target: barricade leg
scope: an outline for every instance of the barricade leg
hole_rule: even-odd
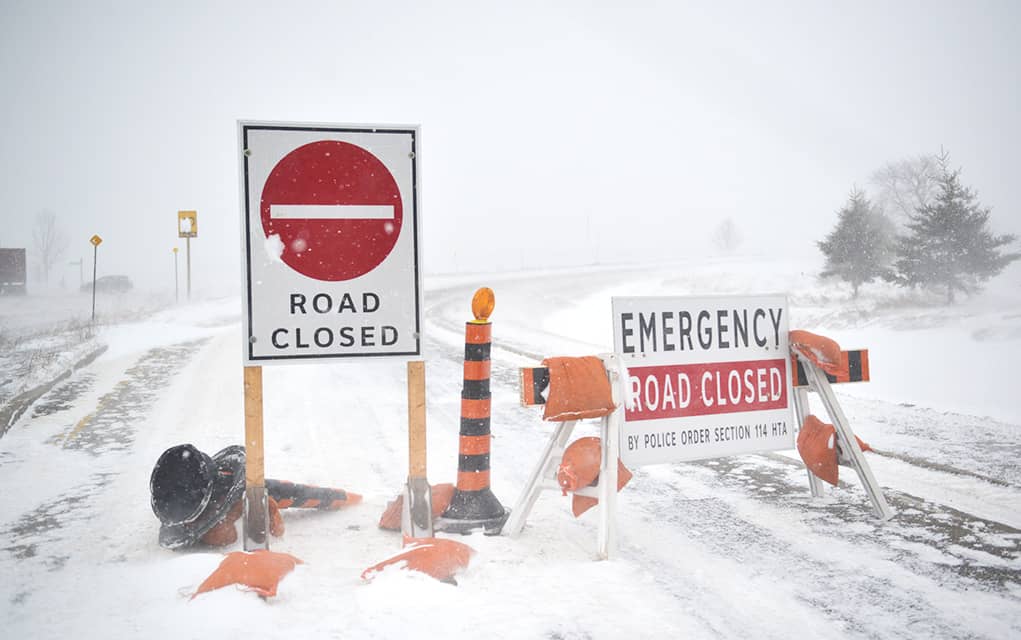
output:
[[[555,474],[555,468],[559,463],[564,450],[577,421],[569,421],[558,424],[548,441],[537,464],[531,473],[527,482],[505,525],[502,530],[502,534],[512,537],[518,536],[523,528],[525,522],[539,495],[549,482],[550,488],[554,488],[553,478]]]
[[[793,396],[796,419],[799,429],[803,426],[806,416],[810,414],[810,407],[807,388],[801,387],[795,387]],[[806,466],[806,472],[808,476],[810,490],[813,497],[822,497],[824,493],[823,481],[814,475]]]
[[[600,523],[597,540],[598,555],[599,559],[608,559],[615,553],[617,544],[616,510],[618,490],[619,426],[620,415],[622,410],[619,406],[613,413],[601,419],[601,466],[598,484],[600,515]]]
[[[884,521],[890,519],[894,515],[887,503],[880,487],[875,479],[856,439],[828,381],[819,369],[810,362],[803,361],[804,368],[812,389],[818,393],[834,425],[841,446],[859,477],[877,515]]]

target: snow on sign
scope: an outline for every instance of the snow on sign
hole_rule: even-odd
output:
[[[621,437],[621,459],[628,466],[711,458],[737,454],[793,448],[791,372],[788,345],[788,315],[785,295],[725,297],[613,297],[612,302],[614,349],[628,368],[633,404],[627,407]]]
[[[325,125],[240,121],[239,130],[241,173],[242,252],[244,259],[244,363],[248,365],[356,357],[414,356],[420,353],[421,302],[417,176],[418,127]]]

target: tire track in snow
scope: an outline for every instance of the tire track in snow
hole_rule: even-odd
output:
[[[1000,633],[979,634],[974,629],[1013,629],[1009,605],[1018,606],[1016,570],[969,574],[950,556],[935,559],[928,546],[925,518],[883,525],[870,518],[869,507],[860,491],[834,499],[821,509],[810,504],[811,498],[795,501],[781,491],[792,473],[784,464],[769,469],[747,456],[719,460],[721,468],[662,468],[653,478],[636,476],[635,495],[624,502],[621,521],[636,522],[625,534],[622,556],[651,567],[664,589],[673,589],[708,626],[723,624],[721,636],[741,635],[741,629],[769,627],[760,620],[721,609],[720,602],[742,602],[747,581],[747,599],[754,599],[756,589],[771,588],[838,623],[840,631],[858,636],[884,638],[951,637],[959,638],[1000,637]],[[777,574],[777,567],[784,567],[784,584],[763,584],[764,579]],[[947,592],[958,594],[960,606],[946,607]],[[753,501],[740,498],[748,490],[758,491]],[[677,573],[688,574],[691,582],[676,579]],[[897,495],[891,501],[903,508]]]
[[[44,445],[86,454],[95,459],[84,467],[67,467],[78,469],[98,469],[82,476],[71,489],[45,499],[34,508],[17,516],[0,528],[1,551],[19,568],[6,587],[11,590],[11,605],[21,604],[30,596],[33,585],[39,585],[38,574],[60,570],[77,550],[75,532],[94,523],[100,515],[95,508],[95,501],[120,474],[118,463],[132,448],[137,427],[156,401],[168,382],[208,339],[201,339],[170,346],[151,349],[137,360],[111,390],[99,398],[95,410],[72,424],[61,434],[49,439]],[[83,384],[71,382],[56,388],[40,399],[41,415],[58,416],[84,390]]]

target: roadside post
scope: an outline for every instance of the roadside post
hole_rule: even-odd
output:
[[[96,282],[97,272],[98,250],[98,246],[104,241],[97,233],[90,238],[90,241],[94,248],[94,265],[92,287],[92,307],[91,322],[94,323],[95,319]]]
[[[186,238],[186,298],[190,301],[191,292],[190,245],[190,239],[197,236],[197,212],[193,210],[182,210],[178,212],[178,228],[179,238]],[[175,249],[175,260],[176,258],[176,247]],[[176,268],[175,270],[175,279],[176,277]]]
[[[417,177],[418,127],[238,121],[243,301],[242,363],[245,373],[246,478],[244,532],[245,549],[266,548],[265,524],[267,520],[263,441],[263,393],[261,369],[264,365],[327,363],[388,359],[410,360],[421,355],[421,288]]]

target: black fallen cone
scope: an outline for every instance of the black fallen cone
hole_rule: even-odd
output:
[[[439,531],[466,533],[482,528],[486,534],[498,534],[509,514],[490,489],[490,426],[491,406],[490,379],[491,325],[488,319],[494,307],[494,296],[492,290],[483,287],[473,296],[472,307],[476,319],[466,323],[464,371],[461,405],[461,416],[458,471],[456,487],[449,506],[434,524],[434,528]]]
[[[294,483],[289,481],[266,479],[265,482],[268,495],[275,500],[279,508],[313,508],[321,510],[335,510],[361,502],[361,495],[346,491],[342,489],[330,488]]]

